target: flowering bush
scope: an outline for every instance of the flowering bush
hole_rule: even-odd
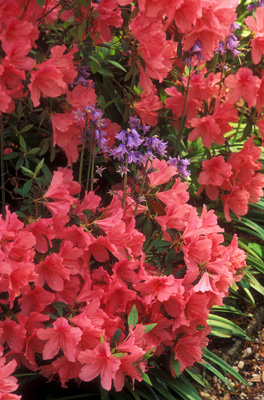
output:
[[[217,210],[219,196],[223,204],[226,221],[231,221],[230,210],[239,217],[247,214],[249,203],[257,203],[263,194],[264,179],[262,170],[260,145],[264,138],[263,113],[263,75],[259,64],[262,58],[262,8],[257,4],[248,9],[255,14],[246,18],[242,29],[235,23],[238,0],[169,1],[139,0],[132,4],[129,0],[78,0],[70,2],[59,0],[14,0],[0,3],[1,24],[0,29],[1,53],[0,76],[2,215],[0,222],[0,350],[1,356],[0,399],[18,399],[16,378],[9,376],[21,365],[48,378],[58,377],[64,388],[72,378],[87,382],[99,377],[103,389],[121,391],[126,382],[149,381],[147,373],[163,355],[167,356],[172,376],[177,376],[202,358],[202,348],[207,345],[210,331],[207,321],[212,305],[222,305],[230,287],[243,277],[246,255],[238,246],[238,239],[235,234],[229,244],[224,241],[224,229],[215,212],[204,205],[212,200]],[[242,42],[245,36],[249,46],[244,49],[235,33],[239,30]]]

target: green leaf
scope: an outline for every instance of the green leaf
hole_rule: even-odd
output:
[[[19,117],[19,120],[23,115],[23,106],[21,102],[19,102],[17,109],[16,109],[18,117]]]
[[[113,353],[112,355],[117,358],[120,358],[124,356],[125,355],[127,355],[127,353]]]
[[[117,344],[121,338],[121,336],[122,332],[120,328],[118,328],[114,333],[111,338],[110,342],[110,346],[111,348],[115,348],[117,345]]]
[[[107,60],[108,62],[109,63],[120,69],[125,72],[127,72],[125,68],[120,64],[117,62],[113,60]]]
[[[104,68],[100,68],[97,72],[101,74],[103,76],[109,76],[113,77],[114,76],[111,71],[108,70]]]
[[[36,0],[38,7],[40,8],[44,5],[46,0]]]
[[[239,282],[240,286],[241,286],[248,297],[250,301],[254,306],[255,304],[255,300],[250,290],[250,283],[244,279],[243,279]]]
[[[170,248],[172,244],[172,243],[168,241],[164,240],[154,240],[152,243],[153,246],[157,248],[165,248],[163,249]]]
[[[52,174],[48,168],[44,163],[41,169],[47,181],[50,182],[52,179]]]
[[[30,176],[34,176],[34,172],[33,172],[27,168],[23,166],[21,166],[21,168],[23,171],[25,175]]]
[[[158,370],[160,371],[149,371],[149,374],[157,376],[158,379],[163,382],[179,395],[185,400],[201,400],[200,396],[199,395],[195,389],[187,379],[185,379],[181,376],[180,378],[176,379],[167,374],[162,371]]]
[[[179,377],[180,373],[180,368],[181,366],[179,360],[175,360],[173,356],[173,353],[171,353],[170,362],[177,377]]]
[[[44,157],[37,165],[35,170],[35,174],[36,176],[42,167],[44,163]]]
[[[152,223],[149,218],[148,218],[144,220],[143,231],[144,237],[145,235],[146,239],[149,239],[150,238],[153,232],[153,228]]]
[[[196,371],[193,367],[190,367],[184,371],[189,374],[192,378],[193,379],[202,386],[205,387],[206,387],[210,386],[206,379],[204,379],[202,375]]]
[[[20,211],[17,211],[15,212],[19,218],[27,218],[27,216],[24,212]]]
[[[30,149],[27,153],[29,155],[33,155],[37,153],[42,149],[40,148],[34,148]]]
[[[27,194],[30,190],[32,185],[32,181],[33,183],[32,179],[29,179],[23,186],[22,191],[22,195],[23,195]]]
[[[98,72],[100,70],[101,66],[97,60],[95,61],[93,60],[89,62],[89,65],[91,69],[92,73],[94,73],[94,74]]]
[[[66,309],[67,305],[64,303],[59,301],[55,301],[57,302],[52,303],[52,305],[56,310],[61,318],[62,315],[63,317],[63,311],[65,307]]]
[[[142,68],[144,73],[145,73],[146,68],[146,64],[144,59],[140,56],[138,56],[138,59]]]
[[[247,260],[257,268],[260,272],[264,273],[264,267],[263,262],[255,257],[254,257],[250,255],[248,255],[247,258]]]
[[[134,304],[129,314],[128,319],[128,326],[132,326],[131,325],[135,328],[136,325],[138,321],[138,315],[137,310],[135,305]]]
[[[158,323],[154,323],[152,324],[144,325],[145,329],[145,333],[147,333],[151,331],[153,329],[154,329],[157,324]]]
[[[9,160],[14,159],[20,156],[22,154],[19,152],[12,152],[4,156],[4,160]]]
[[[240,225],[241,224],[245,224],[243,225],[247,226],[257,233],[262,240],[263,240],[264,236],[264,229],[259,226],[259,225],[248,219],[243,217],[241,217]]]
[[[263,295],[264,295],[264,288],[260,283],[252,274],[252,273],[249,272],[245,274],[249,281],[250,285],[250,286]]]
[[[232,375],[238,380],[247,386],[248,386],[248,384],[238,372],[236,371],[226,362],[206,348],[204,348],[203,351],[203,358],[206,358],[218,365],[225,371],[230,373]]]
[[[101,400],[108,400],[109,396],[108,398],[108,391],[102,388],[102,385],[100,388]]]
[[[152,383],[149,377],[146,373],[142,373],[142,379],[151,386],[152,386]]]
[[[27,148],[26,143],[22,135],[19,136],[19,141],[21,149],[25,152],[27,152]]]
[[[233,393],[237,393],[236,392],[229,381],[227,380],[223,374],[216,369],[216,368],[206,361],[202,362],[204,363],[200,362],[199,363],[200,365],[204,367],[210,371],[224,382],[230,389]]]
[[[153,348],[149,350],[144,354],[143,358],[143,362],[144,361],[152,357],[154,355],[152,354],[155,349],[156,348]]]
[[[208,325],[212,327],[212,329],[211,333],[215,336],[224,337],[228,337],[237,336],[247,340],[251,340],[239,326],[225,318],[210,313],[207,321]]]
[[[39,154],[39,156],[41,156],[45,154],[48,150],[50,145],[50,139],[45,139],[41,142],[40,147],[41,145],[41,150]]]
[[[250,314],[244,313],[237,308],[233,306],[225,305],[225,304],[221,306],[215,306],[215,304],[212,308],[213,311],[220,312],[224,312],[236,314],[246,316],[251,318],[252,316],[252,314]]]
[[[251,241],[249,244],[248,242],[248,247],[254,250],[257,255],[260,255],[258,256],[263,257],[263,255],[262,246],[259,244],[254,242],[252,243]]]
[[[31,124],[24,126],[20,131],[20,133],[24,133],[30,130],[35,125],[32,124]]]
[[[48,397],[47,400],[69,400],[86,399],[88,397],[92,397],[97,396],[93,393],[91,394],[83,394],[70,396],[55,398]]]

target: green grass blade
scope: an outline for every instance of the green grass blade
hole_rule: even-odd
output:
[[[258,258],[251,256],[253,255],[248,255],[247,258],[247,260],[257,268],[260,272],[264,273],[264,265],[262,261],[257,259]]]
[[[244,313],[235,307],[233,306],[225,305],[225,304],[221,306],[214,306],[213,305],[212,310],[218,312],[222,312],[236,314],[252,318],[254,316],[251,314]]]
[[[226,334],[225,338],[226,337],[237,336],[247,340],[251,340],[239,326],[225,318],[210,313],[209,316],[207,323],[212,327],[212,331],[211,333],[218,337],[217,333],[219,330],[219,335],[221,338],[223,334]]]
[[[247,277],[250,283],[250,286],[260,293],[264,296],[264,288],[255,277],[255,276],[251,275],[253,274],[249,272],[247,274],[246,272],[246,277]]]
[[[213,362],[219,366],[225,371],[228,372],[238,380],[244,384],[244,385],[248,386],[248,384],[240,374],[236,371],[226,362],[206,348],[204,348],[203,351],[203,358],[206,358]]]
[[[184,371],[189,374],[193,380],[194,380],[199,384],[204,387],[209,387],[210,385],[208,381],[199,373],[192,367],[189,368]]]
[[[255,305],[255,300],[249,288],[250,288],[250,283],[246,280],[243,278],[239,283],[240,287],[241,286],[248,297],[252,304],[253,305]]]
[[[236,392],[230,383],[221,372],[219,372],[216,368],[206,361],[203,362],[205,363],[200,362],[198,363],[207,369],[211,372],[216,376],[222,380],[222,382],[223,382],[229,387],[232,392],[236,394]]]

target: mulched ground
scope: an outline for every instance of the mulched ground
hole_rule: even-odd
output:
[[[202,399],[215,400],[233,400],[237,399],[246,400],[264,400],[264,325],[255,333],[253,341],[244,341],[242,346],[237,356],[230,363],[235,370],[246,380],[249,386],[248,387],[235,379],[230,374],[229,379],[237,394],[232,393],[226,385],[215,376],[209,377],[208,381],[212,384],[210,389],[205,389],[199,393]],[[218,349],[214,352],[220,357],[224,355],[228,348],[222,348],[222,350]]]

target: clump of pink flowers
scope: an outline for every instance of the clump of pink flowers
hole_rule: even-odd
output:
[[[221,155],[212,158],[202,162],[202,171],[199,176],[198,182],[201,186],[197,194],[200,194],[204,188],[208,197],[214,201],[219,197],[221,191],[221,197],[224,207],[225,217],[227,221],[231,221],[229,210],[238,216],[242,216],[248,213],[248,204],[257,203],[263,195],[264,177],[260,171],[262,170],[262,164],[258,161],[261,155],[261,149],[254,145],[253,135],[244,144],[243,149],[236,153],[231,153],[227,160]]]
[[[1,233],[0,250],[2,265],[0,277],[1,302],[1,342],[8,372],[12,372],[15,365],[22,365],[49,378],[57,376],[65,388],[70,378],[90,382],[99,375],[103,389],[110,390],[113,386],[119,392],[127,381],[141,381],[149,367],[149,359],[167,352],[180,362],[180,372],[202,358],[202,348],[207,345],[210,329],[207,325],[208,313],[214,304],[221,305],[230,285],[241,278],[245,264],[245,253],[238,248],[236,236],[228,247],[223,245],[224,238],[213,211],[207,211],[205,206],[200,216],[196,208],[189,204],[188,184],[177,177],[177,167],[156,158],[151,162],[145,185],[146,206],[139,205],[135,212],[141,216],[148,209],[149,216],[160,230],[159,239],[164,241],[182,258],[174,263],[171,271],[166,271],[166,264],[159,268],[151,257],[147,257],[143,249],[146,238],[136,224],[134,214],[136,203],[128,190],[124,209],[122,205],[122,190],[115,192],[109,205],[103,206],[100,197],[93,192],[86,192],[80,201],[76,196],[82,188],[73,178],[71,169],[59,168],[54,174],[49,188],[39,201],[50,213],[49,217],[40,217],[25,226],[20,222],[15,214],[6,209],[6,217],[0,220]],[[165,211],[160,216],[152,210],[154,204]],[[6,384],[0,380],[1,391],[8,390]],[[16,386],[11,377],[10,386],[13,390]],[[171,188],[165,191],[164,186],[169,183]]]

